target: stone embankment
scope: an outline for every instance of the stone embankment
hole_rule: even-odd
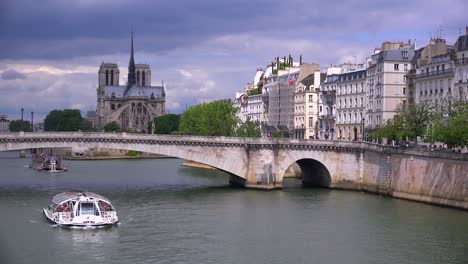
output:
[[[366,151],[364,155],[364,167],[363,176],[360,183],[360,189],[366,191],[373,192],[400,198],[446,206],[468,209],[468,157],[466,154],[448,153],[431,153],[407,150],[403,151],[399,150],[392,150],[394,151],[381,152]]]

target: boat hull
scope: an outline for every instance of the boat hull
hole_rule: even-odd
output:
[[[72,223],[74,222],[66,223],[61,223],[55,220],[52,216],[50,212],[45,208],[43,208],[43,212],[45,217],[49,223],[57,225],[64,227],[100,227],[109,226],[109,227],[117,224],[118,222],[118,220],[113,222],[107,223],[102,222],[96,223]]]

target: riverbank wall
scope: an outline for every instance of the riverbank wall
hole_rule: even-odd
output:
[[[467,155],[454,153],[429,153],[406,150],[395,150],[383,152],[366,151],[364,154],[362,178],[360,178],[359,190],[400,198],[445,206],[455,207],[468,210],[468,159]]]

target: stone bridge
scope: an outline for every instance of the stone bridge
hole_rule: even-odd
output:
[[[368,191],[413,200],[468,209],[468,154],[423,152],[413,150],[399,149],[361,142],[260,138],[211,137],[110,133],[57,132],[45,133],[20,133],[0,133],[0,151],[6,151],[39,148],[60,148],[65,147],[84,148],[102,148],[131,150],[164,155],[199,162],[227,172],[231,183],[251,188],[268,189],[282,188],[283,178],[290,165],[297,162],[301,169],[302,182],[306,185]]]
[[[297,162],[302,170],[304,184],[328,187],[351,187],[362,180],[363,172],[363,150],[370,147],[367,143],[335,141],[316,141],[289,139],[246,138],[216,137],[186,136],[156,135],[121,133],[94,133],[72,132],[30,133],[19,132],[0,134],[0,151],[40,148],[78,147],[120,149],[137,151],[165,155],[198,162],[214,167],[226,172],[230,175],[230,182],[248,187],[270,189],[282,187],[283,176],[290,165]]]

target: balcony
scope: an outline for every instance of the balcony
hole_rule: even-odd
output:
[[[415,79],[429,78],[430,77],[441,76],[446,75],[453,74],[453,69],[451,68],[452,69],[447,69],[439,71],[429,72],[419,74],[415,75]]]

